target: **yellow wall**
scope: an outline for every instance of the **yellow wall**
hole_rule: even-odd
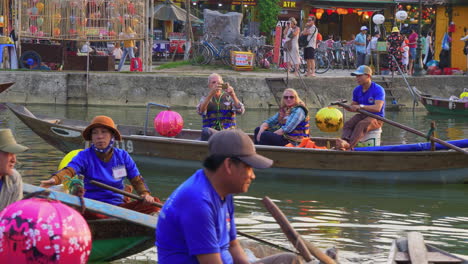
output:
[[[436,20],[435,41],[434,40],[435,47],[434,45],[435,49],[434,59],[440,61],[439,55],[441,50],[442,42],[444,35],[447,31],[448,27],[448,17],[446,13],[445,12],[445,7],[441,6],[438,6],[436,12]]]
[[[451,66],[454,68],[459,68],[463,70],[467,70],[467,59],[463,52],[464,45],[464,41],[459,40],[466,35],[464,33],[464,27],[468,28],[468,6],[457,6],[453,8],[452,17],[456,27],[455,33],[452,33],[451,61]]]

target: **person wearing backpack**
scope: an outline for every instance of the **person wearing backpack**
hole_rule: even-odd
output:
[[[305,75],[306,77],[311,76],[315,76],[315,51],[317,47],[317,36],[318,30],[316,26],[315,25],[315,20],[316,20],[315,16],[310,16],[307,21],[306,26],[302,33],[302,36],[306,36],[306,38],[307,42],[303,43],[299,43],[301,46],[305,47],[304,50],[304,59],[306,60],[307,66],[307,72]]]

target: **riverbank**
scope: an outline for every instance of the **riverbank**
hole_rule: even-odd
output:
[[[287,76],[284,71],[265,70],[249,72],[239,72],[224,68],[219,69],[188,66],[183,66],[175,68],[160,70],[151,73],[119,72],[91,72],[88,77],[84,72],[0,71],[0,82],[15,82],[15,85],[0,95],[0,100],[16,103],[33,104],[97,105],[144,106],[149,102],[161,103],[175,107],[195,107],[198,103],[200,98],[206,91],[208,75],[213,72],[218,72],[234,87],[238,96],[249,109],[266,109],[277,104],[274,95],[277,91],[271,89],[264,78],[285,78],[288,87],[296,88],[309,107],[320,108],[338,99],[351,99],[352,91],[356,85],[355,78],[349,75],[352,70],[333,70],[313,78],[299,78],[291,75]],[[411,86],[415,86],[423,92],[444,97],[454,95],[458,96],[464,88],[468,88],[468,76],[431,76],[409,77],[408,81]],[[378,82],[385,83],[390,86],[399,103],[411,107],[413,100],[406,88],[405,80],[400,76],[376,76],[372,78]]]

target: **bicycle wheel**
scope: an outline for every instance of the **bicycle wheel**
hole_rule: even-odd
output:
[[[212,55],[210,51],[205,45],[198,43],[192,45],[191,51],[189,55],[189,59],[192,65],[203,65],[211,63]]]
[[[315,54],[317,55],[315,60],[316,64],[316,73],[318,74],[322,74],[326,72],[330,69],[330,62],[327,56],[326,56],[322,53],[318,53],[320,54]]]
[[[305,60],[301,58],[300,60],[299,71],[301,74],[305,74],[307,71],[307,64],[306,60]]]
[[[221,58],[222,62],[226,65],[230,65],[231,63],[231,51],[241,51],[240,47],[239,47],[236,45],[225,45],[221,53]]]

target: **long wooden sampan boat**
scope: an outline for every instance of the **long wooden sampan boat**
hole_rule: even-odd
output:
[[[112,217],[108,219],[91,220],[87,220],[92,236],[92,250],[88,260],[90,262],[105,262],[112,261],[128,257],[153,247],[155,242],[155,230],[157,221],[157,217],[143,214],[123,208],[86,198],[84,198],[84,204],[88,210]],[[49,189],[49,198],[58,200],[68,205],[80,207],[81,203],[78,197],[61,192],[54,191]],[[43,188],[24,183],[24,191],[25,195],[45,190]]]
[[[407,237],[402,237],[393,241],[386,264],[414,264],[431,263],[435,264],[439,263],[450,264],[468,264],[468,260],[437,248],[424,242],[423,236],[417,232],[410,232]]]
[[[257,152],[275,161],[272,168],[264,170],[257,170],[256,173],[270,177],[279,177],[288,179],[311,180],[355,181],[386,181],[391,183],[406,182],[445,183],[468,183],[468,156],[454,151],[443,150],[439,151],[420,151],[416,152],[402,151],[391,152],[379,151],[345,151],[293,148],[256,145]],[[145,131],[144,127],[137,126],[117,125],[124,139],[120,142],[115,142],[117,147],[127,150],[139,164],[149,164],[156,169],[173,168],[179,171],[186,169],[200,168],[202,160],[207,156],[208,151],[207,142],[198,141],[201,131],[184,129],[181,133],[174,138],[169,138],[158,135],[152,128]],[[23,106],[6,103],[15,115],[38,135],[54,147],[66,153],[73,150],[86,147],[86,143],[81,136],[81,132],[89,123],[84,121],[36,116]],[[332,138],[312,138],[318,146],[334,146],[336,140]]]

